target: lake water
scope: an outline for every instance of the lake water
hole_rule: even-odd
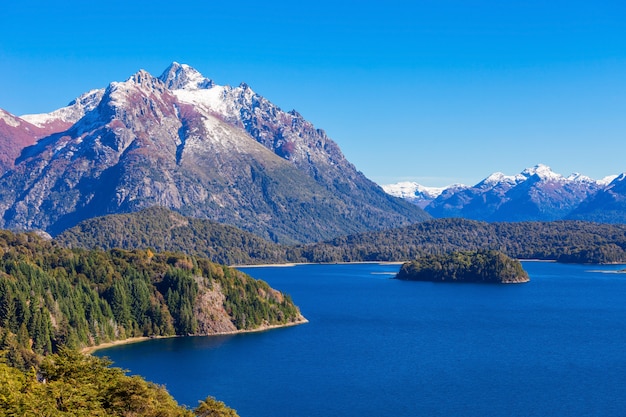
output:
[[[110,357],[117,365],[165,386],[179,402],[194,407],[209,394],[235,408],[242,417],[393,416],[626,416],[626,274],[609,273],[625,266],[589,266],[536,262],[523,262],[532,282],[514,285],[440,284],[391,280],[399,265],[358,264],[354,265],[306,265],[291,267],[241,268],[246,272],[291,295],[311,323],[259,333],[230,336],[161,339],[99,351],[98,355]]]

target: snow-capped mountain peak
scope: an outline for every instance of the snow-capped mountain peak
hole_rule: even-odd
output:
[[[115,107],[121,108],[137,100],[139,96],[154,97],[171,94],[163,82],[159,79],[153,76],[145,70],[140,70],[124,82],[112,82],[106,89],[104,95],[103,100],[107,101]]]
[[[162,74],[159,78],[164,82],[167,87],[172,90],[177,90],[181,89],[188,90],[209,89],[213,87],[214,85],[213,81],[205,77],[199,72],[197,70],[186,64],[180,64],[174,61]]]
[[[505,184],[514,185],[526,179],[526,177],[520,174],[512,176],[508,176],[501,172],[495,172],[490,175],[480,182],[477,186],[494,186],[500,184]]]
[[[123,82],[112,82],[99,95],[98,104],[88,112],[78,106],[81,117],[74,123],[39,140],[32,135],[23,135],[26,139],[18,150],[15,130],[0,119],[0,156],[9,155],[0,187],[3,191],[0,207],[0,227],[25,229],[38,228],[57,233],[85,218],[106,214],[132,211],[156,205],[184,211],[196,217],[204,217],[239,226],[273,240],[290,244],[326,240],[336,236],[411,224],[429,217],[425,212],[404,202],[390,198],[346,160],[338,146],[321,130],[295,113],[287,113],[246,86],[215,86],[191,67],[174,63],[158,79],[141,70]],[[3,149],[22,151],[10,154]],[[24,121],[32,129],[40,129]]]
[[[538,177],[542,180],[553,181],[563,180],[565,178],[561,175],[553,172],[550,167],[543,164],[538,164],[531,168],[524,169],[521,174],[527,178],[529,178],[536,175]]]
[[[566,176],[566,180],[571,182],[588,183],[596,183],[600,184],[600,181],[597,181],[589,177],[579,173],[573,173],[567,177]]]
[[[418,182],[410,182],[406,181],[393,184],[383,185],[382,188],[389,194],[403,198],[410,198],[419,195],[434,199],[440,195],[447,187],[427,187],[417,183]]]
[[[405,181],[393,184],[382,185],[383,190],[388,194],[405,199],[423,208],[438,197],[447,190],[455,189],[456,190],[466,188],[467,186],[459,184],[455,184],[444,187],[430,187],[424,186],[416,182]]]

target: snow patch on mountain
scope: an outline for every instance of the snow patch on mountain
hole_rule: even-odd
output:
[[[5,110],[0,109],[0,120],[4,121],[8,126],[12,127],[16,127],[20,125],[21,124],[20,119],[16,117],[7,112],[3,111]]]
[[[626,174],[623,174],[619,175],[610,175],[603,178],[597,181],[599,185],[606,186],[607,186],[610,184],[619,177],[622,176],[626,175]]]
[[[501,172],[495,172],[490,175],[477,184],[476,183],[476,187],[487,186],[491,186],[491,187],[502,184],[516,185],[523,181],[527,179],[528,177],[522,174],[518,174],[513,176],[508,176]]]
[[[553,172],[550,167],[543,164],[538,164],[531,168],[528,168],[522,171],[521,175],[527,178],[529,178],[536,175],[538,177],[542,180],[547,181],[560,181],[566,179],[561,175]]]
[[[191,104],[205,111],[225,115],[235,116],[235,109],[229,106],[225,98],[226,87],[215,85],[209,89],[177,89],[173,90],[174,95],[183,103]]]
[[[397,197],[406,198],[411,198],[420,195],[433,199],[439,196],[447,187],[427,187],[415,182],[398,182],[400,183],[392,184],[382,185],[383,190],[389,194]]]
[[[393,196],[402,198],[415,204],[422,208],[425,207],[437,198],[443,193],[449,190],[457,190],[467,188],[467,186],[460,184],[455,184],[444,187],[430,187],[424,186],[416,182],[407,182],[394,183],[381,186],[385,192]]]
[[[587,176],[583,175],[579,173],[573,173],[567,177],[566,178],[567,181],[575,182],[588,183],[596,183],[600,184],[601,180],[597,181]]]
[[[69,125],[76,123],[80,119],[88,112],[94,109],[100,102],[104,93],[105,89],[94,89],[80,96],[68,104],[68,106],[61,108],[49,113],[37,114],[29,114],[21,116],[22,119],[38,127],[44,128],[52,124],[60,122]]]

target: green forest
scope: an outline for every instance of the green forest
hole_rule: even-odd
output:
[[[227,264],[262,264],[284,262],[312,262],[316,263],[374,261],[407,261],[423,255],[483,249],[498,250],[513,258],[551,260],[574,263],[605,263],[626,262],[626,224],[603,224],[579,221],[490,223],[461,219],[435,219],[400,228],[339,237],[329,241],[305,245],[285,246],[266,241],[259,237],[232,227],[205,220],[188,218],[162,208],[154,208],[131,214],[107,216],[84,222],[55,238],[61,246],[110,249],[117,247],[128,249],[149,249],[177,251],[205,256],[215,262]]]
[[[265,325],[282,325],[302,322],[303,318],[289,296],[283,294],[235,269],[211,262],[206,258],[171,252],[154,252],[150,249],[132,250],[68,249],[32,233],[15,233],[0,230],[0,379],[0,410],[11,410],[8,415],[189,415],[189,411],[177,406],[164,390],[135,377],[128,379],[120,370],[108,370],[106,364],[77,352],[81,348],[130,337],[210,334],[221,331],[216,322],[228,330],[255,329]],[[201,404],[206,415],[235,415],[233,411],[209,398]],[[84,373],[76,376],[62,367],[69,367],[73,371],[83,369]],[[143,404],[153,410],[131,411]],[[163,403],[174,411],[159,413]],[[206,414],[222,408],[226,414]],[[86,382],[82,378],[97,378],[96,382]],[[127,387],[130,391],[123,394],[122,387]]]
[[[487,250],[467,251],[453,252],[441,255],[425,255],[415,260],[403,264],[396,278],[402,280],[440,282],[505,283],[520,283],[529,281],[529,277],[519,261],[512,259],[499,251]]]
[[[179,405],[164,388],[149,382],[137,376],[127,376],[122,369],[111,367],[108,360],[86,355],[71,349],[63,348],[57,353],[46,356],[37,370],[33,369],[25,372],[0,361],[0,416],[96,417],[98,416],[125,417],[133,416],[154,417],[236,417],[236,412],[209,396],[192,411]]]
[[[377,232],[372,232],[337,238],[330,241],[294,248],[296,255],[310,262],[381,261],[407,261],[424,255],[433,254],[438,255],[456,251],[498,250],[515,259],[530,259],[553,260],[560,262],[599,264],[626,262],[626,225],[616,224],[602,224],[578,221],[499,223],[490,223],[461,219],[438,219],[419,223],[406,227]]]
[[[152,207],[135,213],[110,215],[87,220],[70,229],[66,230],[54,239],[62,245],[71,248],[94,248],[107,249],[120,248],[125,249],[150,248],[156,251],[168,251],[181,252],[203,256],[219,264],[236,265],[258,263],[271,263],[284,262],[286,256],[285,247],[235,227],[218,223],[210,220],[187,217],[161,207]]]

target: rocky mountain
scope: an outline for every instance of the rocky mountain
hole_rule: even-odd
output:
[[[599,219],[598,216],[585,215],[582,208],[578,217],[573,217],[579,206],[589,204],[593,209],[602,212],[607,209],[601,207],[607,200],[593,200],[597,193],[605,189],[612,178],[597,181],[580,174],[575,174],[565,177],[552,171],[549,167],[540,164],[511,177],[499,172],[492,174],[474,186],[453,186],[445,188],[437,197],[423,207],[428,213],[437,218],[448,217],[458,217],[486,221],[549,221],[568,218],[587,220]],[[612,202],[620,194],[618,186],[612,193]],[[605,221],[612,216],[606,215]]]
[[[336,144],[321,130],[315,128],[295,111],[285,112],[243,84],[237,87],[219,86],[190,67],[174,63],[158,78],[142,70],[123,82],[113,82],[106,89],[89,92],[66,107],[46,115],[24,116],[27,120],[41,128],[56,126],[58,131],[42,138],[35,144],[24,149],[10,170],[0,180],[0,212],[2,227],[45,230],[54,235],[86,219],[106,214],[132,212],[156,205],[173,209],[185,215],[231,224],[277,242],[290,243],[316,241],[343,234],[403,225],[426,219],[428,215],[417,207],[387,194],[347,161]]]
[[[20,116],[22,119],[44,130],[49,134],[61,132],[67,129],[83,117],[87,113],[95,108],[99,103],[104,93],[105,89],[98,89],[87,92],[71,102],[67,106],[49,113],[43,114],[33,114]]]
[[[568,219],[574,219],[608,223],[626,223],[626,174],[624,173],[618,176],[606,186],[584,201],[573,211],[568,215]]]
[[[65,107],[48,114],[25,115],[18,117],[0,109],[0,176],[5,172],[13,168],[16,160],[20,155],[23,149],[36,143],[37,140],[55,133],[64,131],[84,116],[86,112],[92,110],[101,98],[104,90],[95,90],[87,93],[73,101]]]

